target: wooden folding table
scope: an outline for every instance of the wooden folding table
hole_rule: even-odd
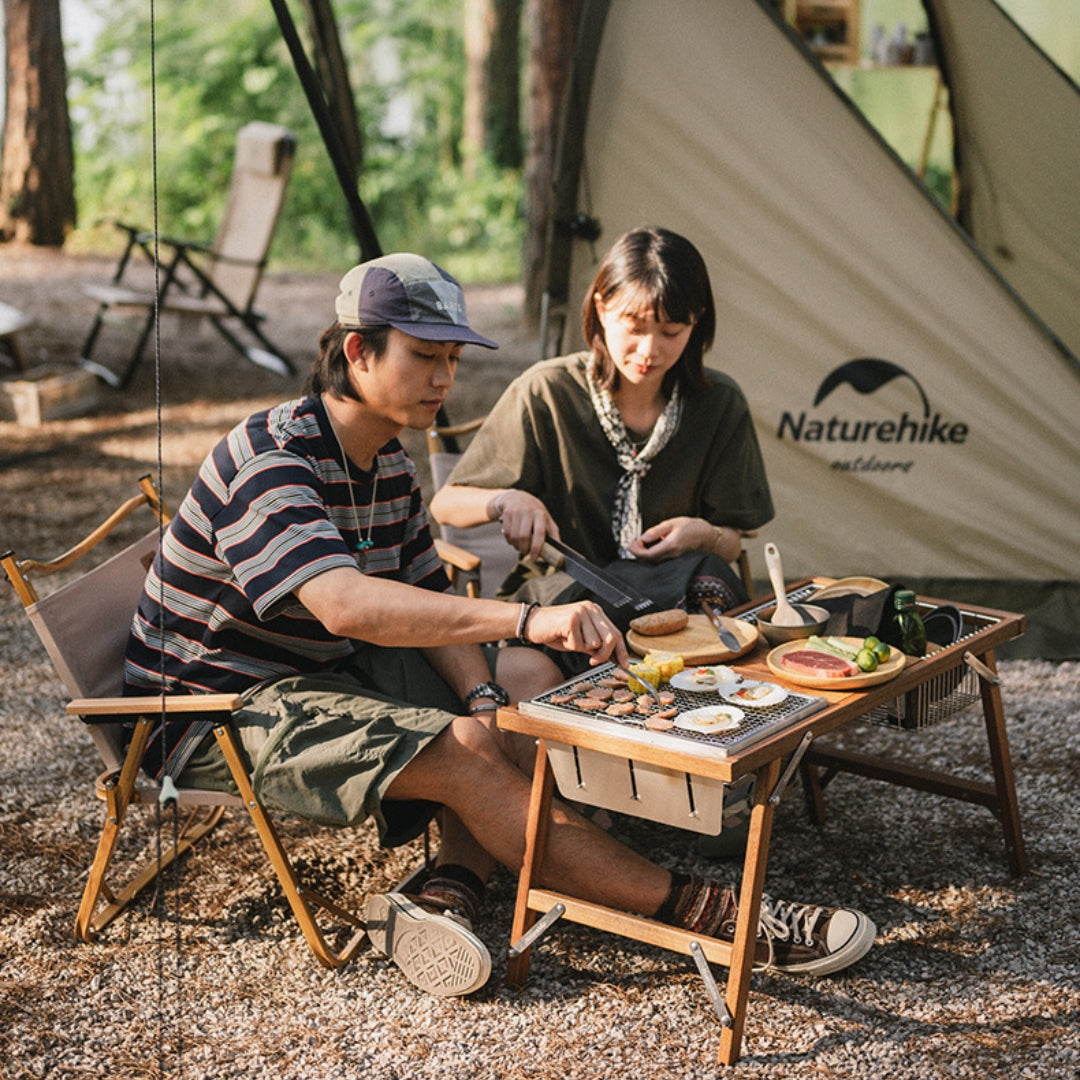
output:
[[[1023,616],[984,608],[963,608],[964,633],[960,640],[928,657],[913,660],[891,681],[856,691],[812,690],[826,700],[820,711],[800,719],[742,751],[721,758],[664,733],[647,733],[612,722],[609,731],[575,722],[574,716],[530,715],[527,706],[499,710],[499,727],[537,738],[524,862],[520,873],[507,978],[511,985],[524,986],[537,933],[560,918],[692,956],[700,969],[722,1024],[718,1059],[729,1065],[739,1059],[775,805],[796,768],[802,763],[813,810],[824,812],[817,768],[858,773],[985,805],[1001,819],[1008,864],[1013,874],[1026,872],[1026,860],[1000,692],[997,682],[994,648],[1024,632]],[[539,885],[555,783],[548,748],[569,746],[729,785],[751,774],[756,777],[733,944],[692,934],[655,921],[591,903]],[[928,687],[963,706],[981,699],[994,778],[991,784],[979,784],[862,755],[820,750],[811,743],[863,716],[943,705],[927,697]],[[783,683],[765,662],[769,648],[763,643],[732,666],[742,675]],[[711,976],[709,961],[730,968],[725,992],[721,997]],[[829,582],[818,578],[792,594],[801,599]],[[977,681],[977,693],[964,698],[964,680]],[[919,598],[925,608],[939,602]],[[789,683],[791,689],[805,694],[805,689]]]

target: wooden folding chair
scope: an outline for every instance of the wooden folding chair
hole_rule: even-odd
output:
[[[125,646],[146,573],[159,544],[157,528],[99,565],[41,598],[31,579],[67,568],[85,555],[141,507],[149,507],[162,523],[169,518],[148,475],[139,481],[141,492],[125,502],[100,526],[63,555],[46,562],[20,558],[12,550],[0,555],[0,561],[72,699],[66,711],[84,719],[105,767],[96,784],[98,797],[106,802],[106,815],[76,920],[76,934],[88,942],[118,916],[156,875],[213,830],[228,807],[243,807],[250,817],[307,943],[321,964],[333,968],[352,960],[367,940],[362,920],[300,882],[270,818],[257,800],[228,718],[243,702],[233,694],[122,696]],[[201,713],[199,738],[212,729],[240,794],[181,787],[167,770],[162,784],[154,783],[142,769],[143,750],[156,723],[180,713]],[[160,859],[154,858],[119,887],[109,881],[113,858],[130,808],[173,800],[184,816],[177,842]],[[335,922],[336,931],[351,934],[343,948],[334,949],[316,919],[321,912]],[[134,735],[125,751],[123,722],[134,724]]]
[[[268,339],[261,326],[267,316],[253,306],[282,206],[295,152],[295,137],[284,127],[254,121],[240,129],[226,210],[212,245],[158,236],[162,264],[157,300],[149,283],[129,284],[137,265],[144,268],[154,264],[154,234],[150,231],[117,222],[116,226],[127,234],[127,243],[110,284],[85,284],[82,291],[99,302],[97,315],[80,353],[80,365],[115,387],[123,387],[132,379],[151,332],[157,311],[207,319],[231,345],[251,362],[284,376],[296,373],[288,356]],[[116,321],[113,311],[144,312],[137,342],[121,374],[91,358],[104,323]],[[255,339],[256,344],[245,343],[239,336],[240,329]],[[136,257],[146,255],[146,264]]]
[[[516,564],[518,554],[505,540],[498,522],[465,529],[440,525],[441,540],[436,542],[452,580],[459,591],[471,596],[492,597]],[[462,450],[458,440],[475,432],[485,419],[481,416],[456,425],[437,423],[427,430],[427,447],[433,494],[443,486],[461,456]],[[748,597],[753,597],[753,582],[748,553],[743,546],[736,564]],[[475,563],[467,569],[461,568],[471,554]],[[748,532],[747,536],[757,536],[756,532]]]
[[[467,596],[491,598],[516,564],[518,553],[505,541],[498,521],[466,529],[441,525],[437,547],[456,589]],[[432,494],[441,488],[461,456],[460,438],[474,433],[484,421],[479,417],[458,425],[436,424],[427,430],[428,462],[432,477]]]

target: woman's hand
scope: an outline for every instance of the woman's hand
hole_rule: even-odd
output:
[[[501,520],[503,534],[508,543],[522,555],[527,555],[534,560],[538,558],[547,535],[559,539],[559,529],[545,506],[536,496],[518,489],[506,489],[490,501],[491,518]]]
[[[611,659],[624,668],[629,663],[629,654],[622,634],[608,618],[598,604],[590,600],[571,604],[536,608],[529,617],[525,629],[525,637],[529,642],[547,645],[559,651],[570,651],[588,654],[592,665],[597,665]]]
[[[674,558],[691,551],[702,551],[716,554],[727,562],[732,562],[738,558],[742,545],[742,533],[733,527],[715,526],[701,518],[682,516],[663,521],[647,529],[627,547],[633,556],[645,562],[658,562]]]

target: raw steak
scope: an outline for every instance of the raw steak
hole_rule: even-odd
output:
[[[799,649],[784,654],[780,659],[781,665],[794,672],[813,677],[841,678],[859,673],[857,665],[839,655],[808,649]]]

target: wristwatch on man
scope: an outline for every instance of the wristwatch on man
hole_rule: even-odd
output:
[[[478,684],[465,695],[464,703],[469,712],[489,711],[489,708],[479,708],[474,710],[471,705],[480,698],[487,698],[494,702],[494,707],[506,706],[511,702],[506,690],[496,683],[489,681]]]

